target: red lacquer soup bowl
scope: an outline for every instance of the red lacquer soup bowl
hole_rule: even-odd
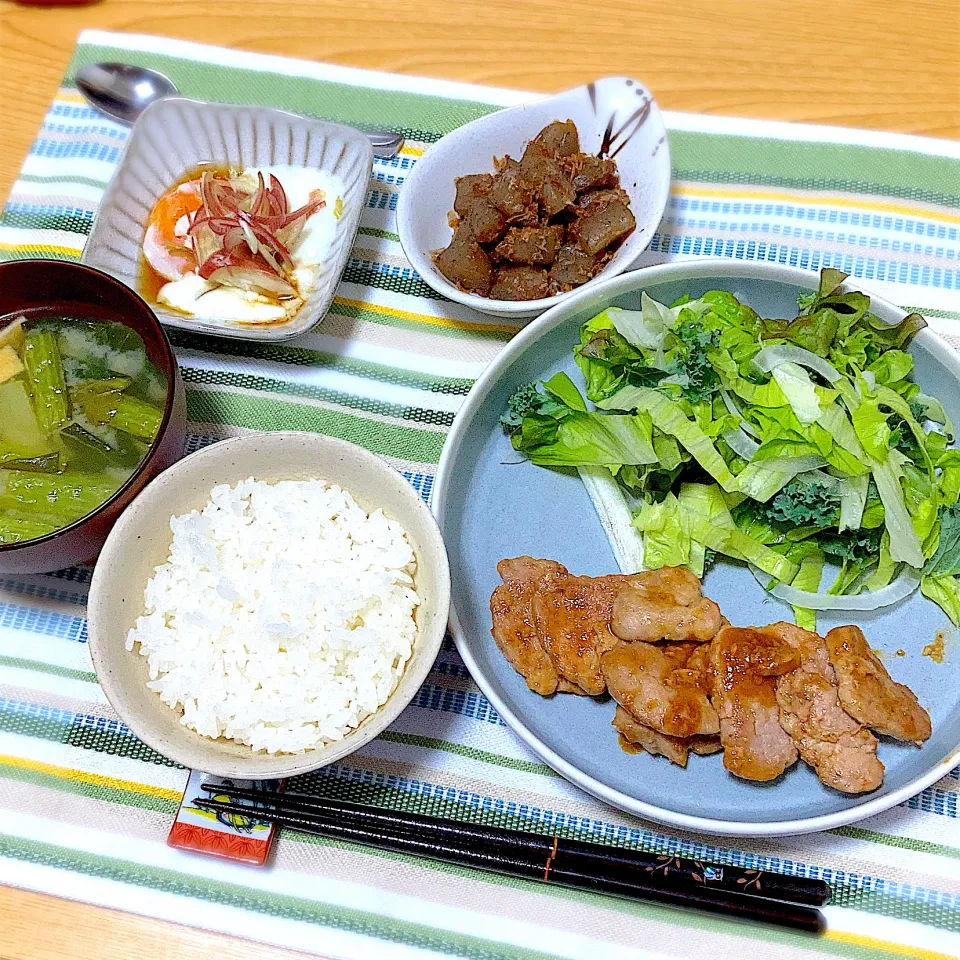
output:
[[[148,359],[167,385],[159,431],[145,456],[127,480],[108,500],[77,520],[48,534],[20,542],[0,544],[0,574],[22,574],[51,571],[95,559],[115,521],[146,484],[183,455],[186,425],[185,393],[177,362],[166,335],[149,306],[128,287],[104,273],[79,264],[37,259],[0,263],[0,332],[21,316],[36,318],[70,318],[121,323],[134,330],[143,342]]]

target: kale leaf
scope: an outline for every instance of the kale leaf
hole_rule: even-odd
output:
[[[672,331],[677,340],[676,354],[667,366],[667,372],[678,377],[682,391],[687,398],[694,402],[707,399],[720,390],[722,385],[719,376],[707,357],[707,351],[718,347],[720,334],[718,330],[706,330],[699,319],[687,317]]]
[[[768,508],[768,514],[772,520],[802,526],[829,526],[837,521],[840,502],[838,498],[826,484],[799,476],[793,480],[778,493]]]
[[[824,554],[846,561],[862,561],[879,557],[882,528],[876,528],[872,530],[863,529],[841,533],[823,533],[817,539],[820,547]]]

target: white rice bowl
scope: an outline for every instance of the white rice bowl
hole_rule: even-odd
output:
[[[145,612],[128,635],[126,645],[148,658],[150,679],[147,684],[169,707],[182,711],[181,723],[206,737],[230,739],[270,753],[301,753],[341,739],[384,704],[396,687],[418,636],[414,613],[420,601],[413,585],[417,561],[402,526],[377,510],[368,515],[345,490],[320,480],[267,483],[248,478],[234,486],[216,486],[203,510],[170,519],[173,536],[168,561],[157,568],[145,589]]]

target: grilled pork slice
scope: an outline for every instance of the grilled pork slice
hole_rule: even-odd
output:
[[[720,735],[724,750],[724,766],[733,774],[745,779],[761,781],[773,780],[796,762],[798,753],[793,741],[780,725],[775,685],[776,677],[793,669],[800,663],[796,651],[776,635],[754,627],[743,628],[724,625],[710,645],[713,686],[711,701],[719,716]]]
[[[840,701],[845,709],[852,717],[879,734],[919,744],[930,737],[932,730],[930,717],[909,688],[892,680],[884,666],[870,648],[861,630],[855,626],[843,626],[829,631],[825,640],[830,660],[837,675]]]
[[[622,706],[617,706],[612,725],[624,739],[654,756],[664,756],[673,763],[682,767],[686,766],[690,748],[688,739],[668,736],[640,723],[627,711]]]
[[[792,739],[804,761],[814,769],[821,782],[840,791],[853,794],[874,790],[883,782],[884,767],[877,755],[877,739],[846,712],[841,704],[834,669],[831,665],[824,638],[784,621],[764,628],[766,633],[780,638],[797,652],[800,662],[794,670],[779,677],[776,682],[776,696],[780,711],[780,724]]]
[[[720,729],[718,715],[694,675],[672,655],[652,644],[638,642],[623,644],[604,655],[601,661],[603,676],[610,694],[635,720],[656,731],[675,737],[716,734]]]
[[[557,692],[560,678],[551,658],[540,643],[531,607],[538,586],[567,576],[566,568],[553,561],[522,556],[514,559],[503,559],[496,567],[504,582],[493,590],[490,605],[493,623],[492,634],[497,645],[513,668],[524,677],[530,690],[545,696]]]
[[[539,638],[560,676],[594,696],[603,694],[607,688],[600,666],[601,657],[620,642],[610,629],[611,612],[616,594],[628,577],[616,574],[600,577],[562,577],[540,584],[533,599],[532,608]]]
[[[700,580],[684,567],[673,567],[638,574],[619,593],[613,608],[612,629],[622,639],[652,642],[663,640],[707,642],[715,636],[721,625],[721,614],[717,604],[701,595]]]

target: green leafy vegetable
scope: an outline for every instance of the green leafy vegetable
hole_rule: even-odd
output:
[[[832,488],[815,479],[811,480],[801,476],[792,481],[773,499],[769,509],[769,515],[773,520],[800,525],[830,526],[837,522],[840,501]]]
[[[513,445],[536,463],[579,468],[623,568],[637,562],[636,541],[622,529],[632,504],[634,537],[642,537],[647,566],[682,564],[699,574],[715,554],[747,562],[774,579],[774,595],[797,603],[797,621],[813,628],[817,609],[838,608],[821,590],[820,580],[827,561],[840,568],[829,594],[858,594],[857,609],[870,609],[871,592],[882,591],[877,604],[899,600],[923,578],[925,592],[959,611],[954,579],[960,576],[960,451],[951,449],[954,428],[942,403],[915,384],[908,344],[925,322],[915,314],[890,325],[871,312],[869,296],[850,287],[845,272],[824,269],[817,290],[799,297],[796,317],[764,318],[729,292],[716,290],[663,305],[642,292],[639,309],[609,308],[582,324],[573,356],[585,384],[559,374],[542,386],[527,385],[510,401],[502,421]]]
[[[936,551],[924,565],[922,573],[926,576],[953,576],[960,575],[960,504],[954,503],[941,514],[938,544]]]
[[[615,397],[598,404],[603,409],[635,409],[649,415],[657,429],[672,437],[726,490],[730,492],[737,490],[736,479],[709,438],[696,423],[688,419],[679,405],[653,389],[642,387],[626,386]]]
[[[955,626],[960,626],[960,579],[952,576],[924,576],[921,581],[920,590],[923,595],[939,605],[947,615]]]

